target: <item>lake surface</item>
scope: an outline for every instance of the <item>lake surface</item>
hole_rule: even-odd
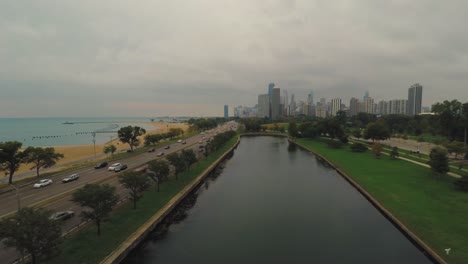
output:
[[[147,130],[153,130],[156,128],[149,124],[145,124],[140,122],[150,122],[150,118],[0,118],[0,142],[11,141],[18,141],[23,143],[23,147],[32,146],[52,146],[75,145],[93,145],[93,139],[92,132],[96,132],[96,144],[102,144],[109,141],[113,138],[117,137],[116,131],[122,127],[130,125],[143,127]],[[170,118],[155,118],[155,121],[170,121]],[[74,124],[62,124],[68,122]]]
[[[314,155],[299,149],[289,152],[287,139],[270,137],[252,137],[242,139],[232,158],[227,162],[223,171],[215,180],[209,180],[199,189],[195,205],[187,211],[187,217],[177,224],[171,225],[168,232],[161,238],[153,234],[144,245],[139,246],[123,263],[337,263],[432,263],[406,237],[383,216],[357,191],[333,170],[317,160]]]

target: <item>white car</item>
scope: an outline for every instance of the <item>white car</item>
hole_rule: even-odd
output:
[[[108,167],[108,171],[114,171],[115,169],[115,167],[120,166],[121,166],[121,163],[116,163],[112,164],[112,165]]]
[[[182,140],[178,140],[177,143],[182,143]]]
[[[52,180],[50,179],[43,179],[37,182],[37,183],[32,186],[35,188],[39,188],[52,184]]]

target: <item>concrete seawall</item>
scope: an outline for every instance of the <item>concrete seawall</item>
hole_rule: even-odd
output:
[[[289,142],[296,145],[306,151],[311,152],[334,169],[347,181],[356,189],[377,209],[395,226],[409,239],[429,257],[433,262],[443,264],[447,264],[447,262],[443,259],[431,248],[422,240],[407,227],[377,200],[368,192],[335,164],[329,160],[312,150],[295,142],[288,138]]]
[[[216,167],[221,162],[237,147],[240,141],[239,137],[237,142],[219,158],[205,170],[187,186],[176,195],[162,208],[136,231],[129,237],[116,249],[107,256],[101,263],[104,264],[111,264],[120,263],[138,244],[144,240],[147,236],[158,224],[162,222],[167,215],[206,178]]]

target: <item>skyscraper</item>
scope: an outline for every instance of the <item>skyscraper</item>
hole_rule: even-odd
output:
[[[339,98],[335,98],[331,100],[331,116],[336,116],[337,112],[341,110],[341,99]]]
[[[281,113],[280,94],[280,88],[273,88],[271,99],[271,117],[272,119],[276,119],[283,113]]]
[[[273,93],[273,89],[275,86],[275,82],[274,84],[273,82],[269,84],[268,87],[268,95],[271,97]]]
[[[422,88],[423,88],[419,83],[417,83],[413,85],[408,89],[407,114],[410,115],[416,115],[420,113],[421,113],[422,99]]]
[[[224,105],[224,117],[226,120],[229,116],[228,109],[228,105]]]
[[[359,112],[360,108],[359,100],[356,98],[351,98],[350,100],[349,111],[349,115],[352,116],[356,116],[360,111]]]
[[[270,96],[267,94],[263,94],[258,96],[258,102],[257,117],[262,118],[266,117],[269,118],[270,110]]]

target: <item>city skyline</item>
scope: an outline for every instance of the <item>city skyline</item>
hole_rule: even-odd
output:
[[[356,2],[335,1],[275,1],[261,2],[241,0],[214,1],[206,0],[167,2],[157,1],[122,2],[85,0],[68,3],[53,1],[7,1],[0,8],[0,117],[113,116],[222,116],[221,105],[253,105],[270,81],[303,99],[313,89],[315,98],[333,98],[339,96],[345,101],[368,90],[375,99],[385,98],[394,99],[404,98],[409,84],[420,83],[424,86],[423,106],[452,99],[468,101],[466,90],[468,62],[468,38],[464,31],[465,12],[468,8],[467,1],[452,1],[449,6],[438,1],[378,2],[368,0]]]

